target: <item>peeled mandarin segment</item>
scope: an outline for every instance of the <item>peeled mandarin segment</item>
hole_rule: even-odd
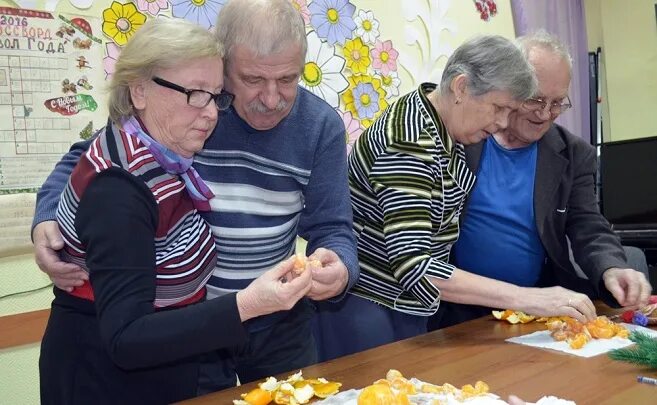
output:
[[[396,400],[395,396],[393,392],[389,386],[382,384],[376,384],[365,387],[358,396],[357,403],[359,405],[391,405],[395,404]]]
[[[250,392],[243,396],[243,400],[247,402],[250,405],[267,405],[272,401],[272,397],[270,392],[259,388],[257,388],[250,391]]]

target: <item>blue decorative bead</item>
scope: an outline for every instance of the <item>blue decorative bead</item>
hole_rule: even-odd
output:
[[[632,319],[632,323],[643,326],[645,326],[648,324],[648,320],[647,316],[642,313],[638,312],[635,312]]]

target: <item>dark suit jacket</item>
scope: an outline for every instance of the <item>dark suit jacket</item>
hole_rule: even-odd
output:
[[[534,208],[537,228],[548,259],[540,281],[541,286],[560,285],[602,298],[610,304],[618,305],[605,288],[601,278],[603,272],[610,267],[627,267],[625,254],[618,238],[613,232],[605,218],[600,214],[595,195],[595,175],[597,168],[595,149],[579,137],[575,136],[559,125],[554,124],[538,143],[538,151],[534,195]],[[469,168],[476,174],[484,142],[466,147],[466,157]],[[570,240],[574,258],[591,282],[578,277],[569,257],[567,238]],[[463,215],[467,215],[467,207]]]

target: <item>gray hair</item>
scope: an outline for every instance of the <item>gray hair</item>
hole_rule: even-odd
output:
[[[533,95],[537,86],[533,67],[529,64],[518,45],[500,35],[487,35],[476,37],[465,42],[456,49],[449,58],[443,72],[440,87],[441,94],[447,94],[451,91],[450,86],[453,79],[463,73],[467,78],[467,86],[471,93],[476,96],[495,90],[508,91],[516,100],[523,100]]]
[[[564,43],[559,40],[556,36],[552,35],[546,31],[541,29],[535,32],[517,38],[516,41],[520,46],[526,57],[533,48],[540,48],[551,52],[563,58],[567,63],[569,67],[569,70],[572,70],[572,58],[569,51]]]
[[[148,21],[131,37],[119,56],[115,66],[115,71],[109,84],[109,111],[110,119],[116,123],[120,123],[126,118],[135,114],[130,95],[130,84],[144,80],[150,80],[156,69],[168,69],[183,65],[189,60],[207,57],[215,57],[222,58],[224,53],[223,45],[217,41],[213,34],[202,27],[186,20],[171,18],[156,18]]]
[[[227,70],[229,66],[232,53],[236,45],[244,45],[254,52],[256,57],[273,55],[283,51],[295,43],[301,46],[301,59],[299,63],[304,66],[307,47],[307,42],[304,23],[302,17],[289,0],[229,0],[222,8],[218,17],[216,25],[216,38],[225,45],[226,55],[224,61]]]

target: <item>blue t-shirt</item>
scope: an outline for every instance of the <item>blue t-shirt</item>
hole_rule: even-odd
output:
[[[483,148],[475,185],[469,197],[458,241],[453,248],[453,260],[457,267],[469,272],[523,286],[534,286],[538,280],[545,258],[545,252],[536,228],[533,198],[534,185],[537,157],[537,142],[519,149],[505,149],[496,142],[493,137],[489,137]]]

